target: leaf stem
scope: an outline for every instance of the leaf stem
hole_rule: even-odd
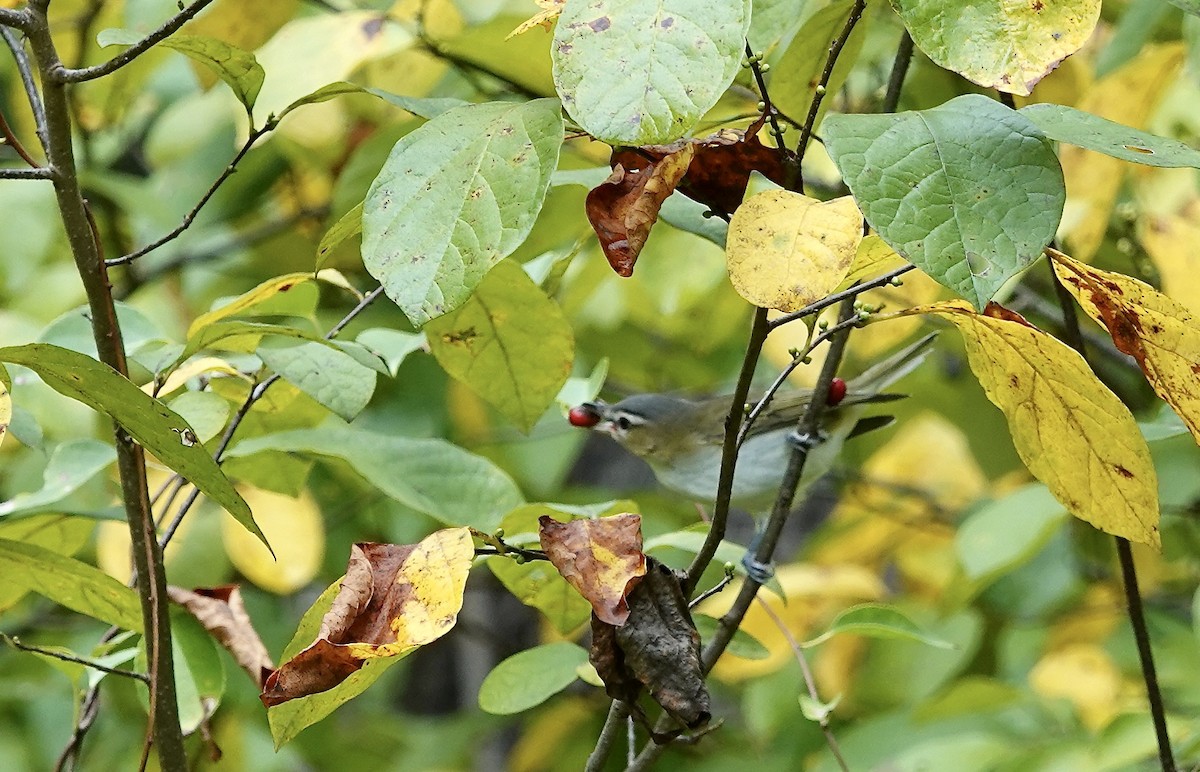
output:
[[[896,111],[900,98],[901,92],[911,61],[914,49],[914,44],[912,38],[907,29],[904,30],[899,43],[883,101],[881,105],[881,113],[892,113]]]
[[[131,678],[149,684],[150,680],[149,676],[144,673],[110,667],[91,660],[63,652],[23,643],[16,637],[0,634],[0,640],[5,640],[17,649],[50,657],[63,661],[82,665],[92,669],[115,675]]]

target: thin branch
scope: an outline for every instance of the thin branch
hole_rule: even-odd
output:
[[[0,168],[0,179],[25,180],[54,180],[54,175],[53,170],[45,167],[29,168]]]
[[[835,66],[839,57],[856,25],[861,18],[866,6],[865,0],[855,0],[841,34],[831,44],[825,67],[820,78],[803,127],[797,148],[797,153],[802,159],[811,138],[818,114]]]
[[[184,217],[179,226],[153,242],[129,254],[105,261],[106,266],[111,267],[130,263],[175,239],[191,226],[200,211],[216,193],[226,180],[236,172],[237,166],[258,139],[275,128],[275,121],[269,121],[265,126],[251,132],[247,139],[235,156],[198,202]]]
[[[170,36],[212,2],[214,0],[197,0],[193,4],[185,8],[171,18],[160,27],[107,62],[90,67],[75,69],[67,68],[60,63],[54,68],[46,72],[49,78],[59,83],[77,83],[96,79],[112,73],[132,62],[152,47]]]
[[[779,327],[802,318],[813,315],[848,298],[854,297],[867,290],[886,285],[905,273],[915,269],[915,265],[909,264],[896,269],[876,278],[854,286],[846,290],[830,295],[799,310],[771,320],[768,324],[771,331]]]
[[[4,116],[0,111],[0,130],[3,134],[5,143],[11,147],[31,168],[37,169],[42,168],[40,164],[34,160],[16,136]]]
[[[27,25],[29,20],[27,16],[24,12],[10,9],[0,9],[0,26],[20,29],[24,29]]]
[[[35,128],[44,152],[48,152],[48,136],[45,109],[42,99],[34,79],[32,66],[21,42],[10,29],[0,26],[0,34],[9,48],[19,73],[35,122]]]
[[[232,440],[235,433],[251,409],[281,377],[277,374],[273,374],[252,389],[227,426],[214,452],[214,460],[220,463]],[[328,340],[335,337],[355,318],[378,298],[384,292],[383,287],[379,286],[364,296],[355,307],[342,318],[324,337]],[[194,504],[200,492],[194,486],[159,540],[159,546],[164,549],[173,537],[183,519]]]
[[[688,605],[689,610],[693,609],[708,598],[712,597],[721,592],[733,581],[734,573],[731,566],[727,564],[725,574],[719,582],[711,588],[701,593],[691,600]]]
[[[628,706],[620,700],[612,700],[608,715],[595,747],[586,762],[585,772],[600,772],[604,767],[608,757],[616,740],[621,733],[629,714]]]
[[[809,664],[801,646],[785,623],[768,603],[760,597],[756,597],[756,601],[764,612],[773,622],[786,639],[801,670],[808,694],[813,701],[819,703],[821,699]],[[823,715],[818,722],[825,737],[826,743],[843,772],[851,772],[833,733],[827,715]]]
[[[98,359],[128,378],[128,366],[110,285],[81,188],[74,154],[71,117],[65,85],[48,76],[51,71],[62,67],[46,14],[46,2],[36,2],[27,7],[29,22],[26,33],[41,79],[46,131],[45,143],[48,165],[55,170],[54,187],[58,209],[71,253],[87,297]],[[150,683],[148,732],[152,730],[161,768],[169,772],[185,771],[186,765],[174,678],[170,621],[167,606],[165,573],[161,553],[158,549],[149,498],[144,450],[119,424],[113,424],[121,491],[137,569],[137,590],[141,603]]]
[[[1157,742],[1162,772],[1175,772],[1177,767],[1169,737],[1164,703],[1154,661],[1150,636],[1146,621],[1130,542],[1123,537],[1114,536],[1127,604],[1127,609],[1138,653]],[[1067,342],[1087,361],[1087,353],[1078,323],[1074,302],[1069,292],[1061,283],[1054,269],[1053,259],[1047,259],[1047,265],[1062,312]]]
[[[914,44],[912,38],[907,29],[904,29],[896,53],[884,98],[881,107],[881,112],[888,113],[895,112],[898,106],[902,88],[910,65],[914,49]]]
[[[745,47],[745,52],[763,104],[762,114],[766,116],[769,123],[778,148],[782,151],[786,149],[782,128],[779,124],[777,114],[771,101],[759,58],[752,49],[748,38]]]
[[[6,641],[16,648],[27,652],[39,654],[67,662],[83,665],[89,668],[111,674],[131,678],[149,684],[149,676],[140,672],[120,669],[101,664],[92,660],[76,656],[65,652],[24,644],[16,637],[0,634],[0,640]]]

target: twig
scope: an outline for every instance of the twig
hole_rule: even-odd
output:
[[[904,29],[899,43],[883,101],[881,107],[881,112],[888,113],[895,112],[898,106],[902,88],[913,55],[914,45],[912,38],[907,29]]]
[[[11,30],[5,27],[0,27],[0,33],[11,52],[23,85],[35,122],[35,128],[44,152],[48,153],[48,136],[45,109],[41,96],[35,83],[32,66],[22,44]]]
[[[273,374],[253,388],[228,424],[214,452],[214,460],[220,463],[231,442],[235,433],[255,403],[261,399],[272,385],[282,378],[277,374]],[[383,287],[379,286],[365,295],[353,309],[349,312],[324,336],[327,340],[335,337],[355,318],[378,298],[383,292]],[[173,537],[183,519],[198,498],[199,490],[194,486],[159,540],[159,546],[164,549]]]
[[[749,65],[758,88],[763,104],[762,114],[766,116],[775,139],[777,148],[781,150],[786,149],[782,128],[779,124],[776,111],[771,101],[760,62],[751,47],[748,38],[745,47],[745,51]]]
[[[0,9],[0,26],[24,29],[28,22],[26,14],[20,11],[8,9]]]
[[[619,700],[613,700],[610,706],[609,712],[595,747],[589,756],[585,766],[585,772],[600,772],[604,767],[605,762],[611,752],[612,747],[620,733],[629,715],[629,710],[625,703]]]
[[[25,651],[51,657],[63,661],[83,665],[89,668],[111,674],[131,678],[149,684],[150,679],[148,675],[140,672],[120,669],[104,665],[94,661],[67,653],[32,645],[23,644],[17,637],[0,634],[0,640],[5,640],[16,648]]]
[[[275,128],[276,122],[271,119],[262,127],[251,132],[246,141],[232,160],[197,203],[184,217],[179,226],[153,242],[129,254],[105,261],[106,266],[111,267],[130,263],[142,257],[181,235],[193,222],[201,210],[216,193],[226,180],[236,172],[237,166],[258,139]]]
[[[33,159],[16,136],[4,116],[0,111],[0,130],[3,134],[5,143],[11,147],[31,168],[36,169],[42,168],[40,164]]]
[[[732,582],[734,574],[732,568],[727,563],[726,572],[722,579],[716,585],[693,598],[688,605],[689,610],[694,608],[707,599],[721,592]]]
[[[760,607],[773,622],[786,639],[801,670],[808,694],[813,701],[819,703],[821,699],[812,672],[802,648],[787,626],[770,605],[760,597],[755,598]],[[826,743],[843,772],[850,772],[849,767],[842,754],[840,748],[829,724],[828,717],[824,715],[817,721],[825,737]]]
[[[861,18],[866,6],[865,0],[855,0],[841,34],[831,44],[825,67],[820,78],[803,127],[797,148],[797,154],[803,158],[812,135],[818,114],[835,66],[839,57],[856,25]]]
[[[1169,737],[1164,704],[1155,666],[1150,636],[1146,622],[1143,603],[1139,588],[1130,542],[1121,536],[1114,536],[1127,604],[1127,610],[1133,632],[1138,653],[1157,742],[1160,762],[1163,772],[1175,772],[1177,767]],[[1048,259],[1047,264],[1062,312],[1067,343],[1087,361],[1087,353],[1080,330],[1073,300],[1068,290],[1063,286],[1054,270],[1053,259]]]
[[[53,171],[45,167],[38,167],[29,169],[23,168],[0,168],[0,179],[23,180],[52,180],[54,177]]]
[[[915,269],[915,265],[905,265],[876,278],[837,293],[830,295],[799,310],[776,318],[768,322],[769,329],[773,330],[779,327],[805,317],[815,314],[848,298],[854,297],[870,289],[886,285],[905,273]]]
[[[170,36],[212,2],[214,0],[198,0],[173,16],[159,28],[108,61],[98,65],[77,69],[67,68],[59,62],[56,66],[46,72],[48,78],[62,84],[89,81],[112,73],[132,62],[152,47]]]

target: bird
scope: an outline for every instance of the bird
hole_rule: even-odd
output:
[[[926,358],[937,334],[933,332],[868,368],[848,382],[835,379],[818,432],[812,437],[799,437],[796,429],[812,398],[812,390],[798,389],[776,393],[746,432],[739,450],[731,494],[731,504],[755,514],[767,511],[776,498],[794,444],[801,444],[808,452],[797,495],[831,469],[846,439],[889,424],[891,416],[863,416],[868,405],[903,398],[883,391],[915,368]],[[635,394],[612,404],[599,399],[573,407],[567,414],[571,424],[608,434],[627,450],[647,461],[662,486],[697,502],[713,504],[717,498],[726,420],[733,396],[728,395],[698,399],[663,393]],[[746,565],[749,571],[766,567]]]

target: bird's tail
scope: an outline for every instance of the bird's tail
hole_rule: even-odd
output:
[[[929,353],[937,333],[931,333],[887,358],[876,363],[847,383],[850,394],[879,395],[885,389],[915,369]]]

